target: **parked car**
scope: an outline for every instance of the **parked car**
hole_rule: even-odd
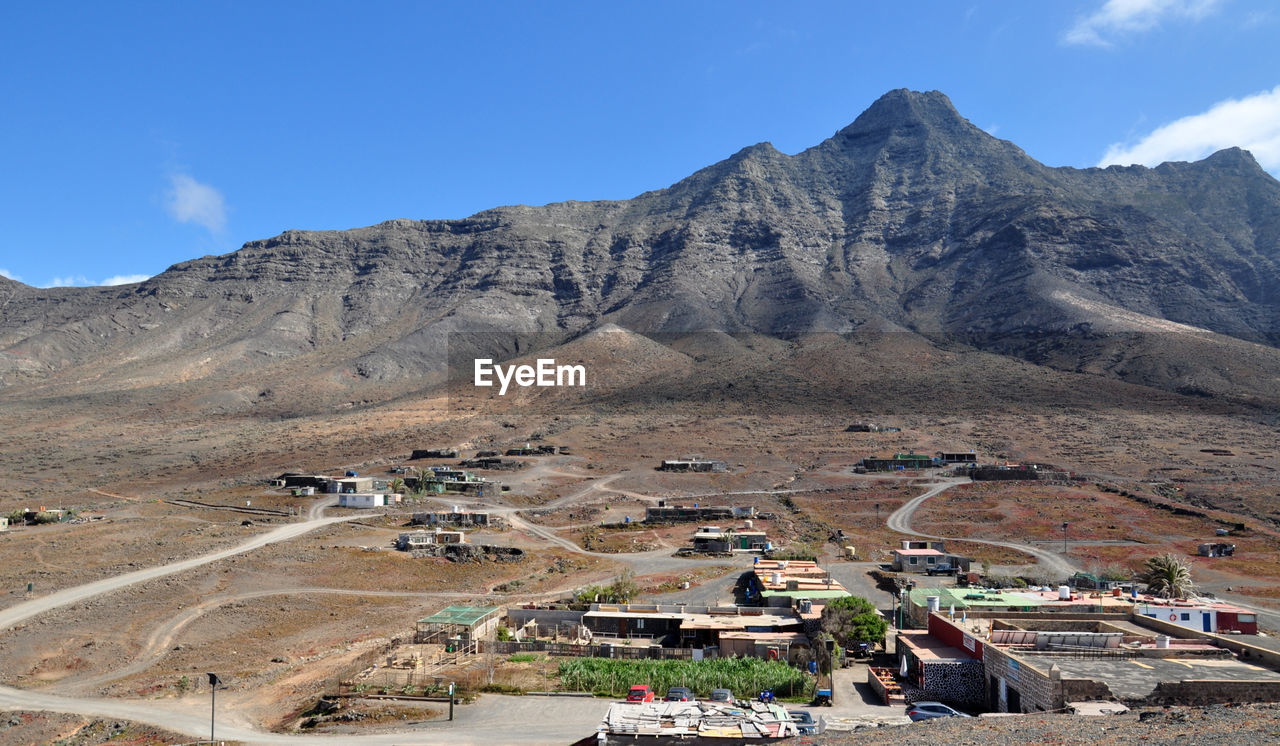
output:
[[[655,694],[649,685],[634,685],[630,688],[626,701],[642,703],[655,701]]]
[[[734,702],[734,699],[732,691],[728,689],[713,689],[710,693],[709,700],[713,702],[725,702],[730,703]]]
[[[818,735],[818,726],[809,712],[803,711],[791,711],[789,714],[792,721],[797,727],[798,735]]]
[[[951,563],[940,563],[926,569],[926,574],[931,576],[936,575],[951,575],[956,572],[956,568]]]
[[[907,708],[907,716],[914,722],[944,717],[972,717],[939,702],[918,702]]]
[[[694,694],[691,689],[684,687],[671,687],[668,691],[665,698],[666,701],[681,702],[690,702],[695,700]]]

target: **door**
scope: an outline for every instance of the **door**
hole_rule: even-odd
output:
[[[1015,689],[1010,686],[1007,690],[1007,712],[1014,713],[1021,713],[1020,693]]]
[[[1202,612],[1202,617],[1203,631],[1208,632],[1212,632],[1211,615],[1212,612],[1207,612]]]

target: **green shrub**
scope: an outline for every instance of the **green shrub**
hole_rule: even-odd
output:
[[[558,673],[564,686],[577,691],[603,692],[612,697],[623,697],[633,684],[649,684],[660,696],[673,686],[687,686],[699,696],[707,697],[712,689],[728,688],[739,698],[752,698],[764,689],[771,689],[779,698],[800,697],[809,693],[809,675],[785,663],[754,658],[725,658],[699,661],[681,660],[627,660],[596,658],[567,659],[559,665]]]

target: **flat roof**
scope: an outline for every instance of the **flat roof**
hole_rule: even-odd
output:
[[[632,618],[678,620],[685,619],[688,615],[676,612],[664,612],[640,610],[601,610],[586,611],[583,616],[611,618]]]
[[[476,624],[490,614],[499,611],[502,607],[476,607],[457,605],[452,605],[428,617],[419,620],[419,624],[431,623],[438,624],[448,624],[470,626]]]
[[[1044,607],[1069,608],[1082,611],[1103,609],[1110,612],[1120,611],[1129,612],[1135,605],[1126,597],[1116,597],[1104,593],[1096,597],[1089,593],[1076,593],[1072,600],[1059,600],[1057,591],[1039,591],[1006,589],[996,590],[987,589],[938,587],[934,588],[918,588],[911,591],[909,600],[916,605],[925,605],[928,596],[938,596],[940,600],[940,609],[945,610],[952,605],[957,609],[1012,608],[1026,609]]]
[[[1115,695],[1124,699],[1141,699],[1150,695],[1160,682],[1200,681],[1280,681],[1280,673],[1233,659],[1196,657],[1108,659],[1084,659],[1065,656],[1036,656],[1018,656],[1023,662],[1047,671],[1051,665],[1057,665],[1065,678],[1087,679],[1106,683]]]
[[[921,661],[965,661],[974,660],[975,656],[949,645],[925,631],[901,631],[896,639],[906,644]]]
[[[802,640],[808,643],[809,639],[808,636],[801,632],[724,632],[719,636],[721,640],[784,640],[794,643]]]
[[[841,586],[834,583],[831,590],[803,589],[791,590],[767,589],[761,592],[763,597],[786,596],[799,598],[824,599],[840,598],[851,595]]]
[[[691,613],[678,616],[685,620],[681,625],[681,629],[706,629],[739,630],[749,627],[778,627],[799,626],[803,624],[803,620],[798,616],[776,616],[716,615]]]

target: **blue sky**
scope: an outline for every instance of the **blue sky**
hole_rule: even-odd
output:
[[[397,218],[458,218],[502,204],[624,198],[669,184],[748,145],[766,140],[790,154],[816,144],[848,123],[885,91],[901,87],[942,90],[972,122],[1054,166],[1195,159],[1228,145],[1248,146],[1271,173],[1280,175],[1280,6],[1261,0],[1092,0],[1088,2],[701,2],[403,3],[267,2],[3,3],[0,23],[0,272],[32,285],[99,284],[152,275],[181,260],[226,252],[289,229],[345,229]]]

